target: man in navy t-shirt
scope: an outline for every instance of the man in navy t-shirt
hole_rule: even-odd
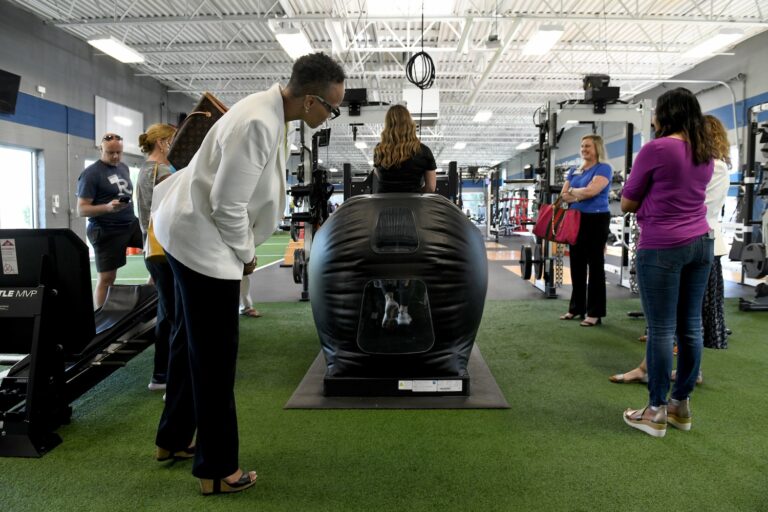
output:
[[[99,308],[103,305],[109,286],[114,284],[118,268],[126,265],[126,247],[143,247],[142,238],[138,220],[134,213],[131,201],[133,190],[128,168],[121,160],[123,149],[122,137],[108,132],[102,139],[100,160],[87,167],[78,178],[77,194],[78,198],[77,209],[79,217],[88,217],[87,235],[95,252],[95,260],[98,277],[94,297],[95,306]]]

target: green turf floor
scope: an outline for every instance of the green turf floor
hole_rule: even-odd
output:
[[[488,302],[477,342],[512,409],[506,410],[285,410],[281,409],[320,350],[308,303],[260,303],[263,319],[242,318],[237,387],[241,464],[260,473],[256,488],[237,495],[201,498],[188,461],[171,464],[152,461],[154,433],[162,405],[160,394],[147,391],[152,352],[148,350],[74,403],[73,423],[58,430],[65,442],[41,459],[0,459],[0,510],[7,512],[34,511],[431,511],[768,511],[768,314],[738,312],[734,301],[728,301],[727,320],[734,332],[728,350],[703,352],[704,383],[693,395],[694,426],[690,433],[671,429],[663,439],[652,438],[623,424],[622,409],[644,405],[648,394],[641,384],[610,384],[608,374],[630,368],[642,358],[643,345],[635,340],[643,330],[643,321],[627,318],[624,312],[640,308],[637,300],[613,301],[604,325],[592,329],[556,320],[564,307],[564,301]]]
[[[258,261],[258,266],[264,266],[284,258],[285,249],[290,241],[290,237],[288,233],[278,233],[273,235],[264,243],[255,249]],[[143,255],[136,255],[132,256],[127,256],[127,262],[125,266],[119,269],[116,284],[138,284],[145,283],[149,275],[144,263]],[[95,286],[97,274],[94,261],[91,259],[91,273],[93,286]]]

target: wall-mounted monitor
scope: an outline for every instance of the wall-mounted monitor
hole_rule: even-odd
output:
[[[0,113],[13,115],[15,111],[20,84],[20,76],[6,71],[0,70]]]
[[[125,154],[142,155],[138,143],[139,136],[144,130],[143,113],[118,104],[96,95],[95,100],[95,145],[100,146],[102,138],[105,133],[114,133],[123,137],[123,146]]]

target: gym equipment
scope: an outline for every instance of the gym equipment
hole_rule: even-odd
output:
[[[2,337],[0,344],[0,364],[14,364],[8,371],[0,375],[0,456],[40,457],[62,441],[54,430],[70,421],[72,402],[153,343],[157,300],[156,291],[152,285],[110,287],[104,305],[94,313],[93,309],[88,249],[84,242],[68,229],[28,229],[24,230],[0,230],[0,330]]]
[[[764,283],[759,283],[755,289],[755,298],[751,300],[740,298],[739,301],[739,309],[742,311],[768,311],[768,284]]]
[[[741,254],[741,259],[744,271],[747,277],[754,279],[764,278],[768,273],[768,261],[766,258],[766,246],[761,243],[752,243],[744,247]]]
[[[365,194],[372,194],[376,192],[377,188],[377,181],[376,174],[373,170],[365,174],[364,180],[354,179],[350,163],[344,163],[343,167],[344,201],[352,197]],[[452,160],[449,164],[449,169],[447,174],[441,174],[436,176],[436,188],[435,193],[441,195],[461,208],[461,183],[456,162]]]
[[[487,287],[487,258],[482,235],[460,209],[440,195],[390,194],[356,196],[344,202],[317,233],[309,266],[312,311],[327,365],[323,392],[329,396],[468,395],[469,391],[468,359],[482,315]]]
[[[742,263],[742,270],[741,283],[744,283],[745,276],[754,279],[764,278],[768,273],[768,264],[766,250],[767,240],[763,239],[762,243],[752,243],[753,233],[758,225],[762,228],[763,233],[768,232],[765,223],[765,215],[754,218],[755,196],[759,195],[760,189],[758,174],[765,171],[762,164],[756,161],[757,143],[763,143],[768,142],[768,125],[758,125],[757,118],[759,113],[768,110],[768,103],[763,103],[751,107],[749,111],[750,117],[749,130],[747,140],[747,161],[743,171],[744,196],[740,213],[742,224],[739,229],[743,245],[740,256]],[[760,283],[756,289],[756,296],[754,300],[739,299],[739,309],[743,311],[768,311],[768,299],[763,292],[765,283]]]
[[[647,99],[634,103],[620,103],[615,100],[606,100],[609,107],[600,112],[596,108],[601,101],[589,100],[587,93],[584,101],[561,102],[553,116],[554,127],[552,131],[557,134],[557,140],[563,132],[557,128],[558,121],[578,121],[582,123],[623,123],[626,128],[625,134],[624,173],[617,173],[623,183],[631,170],[635,151],[634,138],[636,132],[640,135],[640,147],[652,139],[651,127],[652,105],[651,100]],[[630,234],[632,230],[632,215],[624,215],[624,228],[620,238],[622,251],[620,265],[605,264],[606,271],[619,275],[619,284],[636,292],[636,287],[632,287],[631,265],[633,240]],[[598,90],[607,90],[618,98],[618,88],[607,87],[606,75],[589,75],[584,79],[585,91],[592,80],[593,93]],[[548,161],[553,162],[557,161],[557,146],[555,143]],[[610,92],[613,88],[617,91]]]
[[[543,250],[541,244],[537,244],[532,248],[530,245],[522,246],[520,251],[521,255],[521,259],[519,261],[522,279],[528,280],[533,276],[538,280],[543,278],[545,266],[547,266],[552,258],[546,259],[543,256]]]
[[[329,145],[330,137],[330,128],[318,130],[312,136],[312,147],[310,151],[305,145],[305,126],[302,122],[300,129],[300,142],[302,150],[302,161],[299,165],[295,174],[299,183],[291,187],[289,192],[292,196],[297,209],[304,207],[303,211],[295,211],[291,216],[291,234],[297,233],[301,225],[304,230],[304,247],[294,252],[293,272],[294,280],[297,284],[302,284],[300,301],[309,301],[308,278],[306,263],[309,259],[313,235],[328,218],[330,214],[329,202],[335,187],[329,183],[327,169],[318,164],[318,149]],[[311,171],[305,184],[305,167],[310,167]]]
[[[533,261],[533,252],[531,246],[522,246],[520,250],[521,255],[521,259],[519,261],[520,266],[521,276],[524,280],[528,280],[532,277]]]

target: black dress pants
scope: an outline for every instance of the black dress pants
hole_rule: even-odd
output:
[[[155,348],[153,377],[157,382],[166,383],[167,379],[170,343],[175,327],[174,315],[175,307],[175,294],[173,274],[170,265],[166,262],[154,262],[145,260],[145,265],[154,282],[158,297],[157,314],[155,332]]]
[[[238,458],[239,443],[234,391],[239,329],[238,305],[240,280],[223,280],[210,277],[191,270],[167,253],[168,260],[174,275],[176,287],[176,310],[183,321],[186,332],[180,329],[171,344],[166,402],[157,435],[157,445],[168,450],[181,450],[189,445],[197,427],[196,449],[192,473],[199,478],[220,479],[235,473],[239,467]]]
[[[576,245],[570,245],[570,268],[572,284],[572,292],[569,305],[569,312],[574,315],[584,315],[600,318],[606,316],[606,307],[605,258],[604,253],[609,231],[610,213],[582,213]]]

